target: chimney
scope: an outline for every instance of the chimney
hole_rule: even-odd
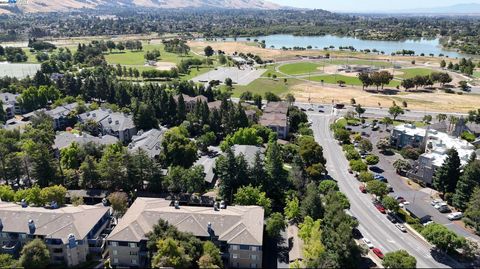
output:
[[[174,204],[175,209],[180,209],[179,202],[176,200],[175,199]]]
[[[22,198],[21,203],[22,208],[26,208],[28,206],[26,201],[27,200],[23,199]]]
[[[219,204],[220,203],[216,202],[214,204],[214,211],[219,211]]]
[[[74,234],[69,234],[68,237],[68,247],[71,249],[76,247],[77,245],[76,239]]]
[[[108,119],[108,123],[112,123],[112,118],[110,116]]]
[[[34,234],[36,229],[34,221],[31,219],[28,220],[28,225],[30,234]]]
[[[220,203],[220,209],[226,209],[227,208],[226,203],[223,199]]]

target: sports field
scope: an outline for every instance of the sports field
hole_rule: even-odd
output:
[[[362,86],[362,84],[360,80],[356,77],[341,75],[335,75],[331,74],[329,75],[325,75],[315,76],[310,78],[311,81],[321,82],[323,80],[324,83],[329,84],[338,84],[339,79],[340,80],[344,81],[346,85],[351,86]],[[398,85],[400,85],[400,81],[394,80],[392,80],[388,86],[391,87],[395,87]]]
[[[407,69],[401,69],[400,72],[403,73],[397,76],[396,74],[396,77],[404,78],[412,78],[418,75],[420,76],[424,76],[429,75],[434,72],[435,72],[434,70],[426,68],[411,68]]]
[[[279,67],[279,70],[284,73],[290,75],[297,75],[310,73],[314,72],[318,72],[320,67],[324,66],[324,64],[322,63],[302,62],[297,62],[299,63],[286,64],[282,66]]]

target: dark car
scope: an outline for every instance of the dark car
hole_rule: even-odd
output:
[[[395,224],[397,221],[395,217],[389,214],[386,216],[389,221]]]

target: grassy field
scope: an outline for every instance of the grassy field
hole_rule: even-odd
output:
[[[319,71],[318,68],[323,66],[323,64],[322,63],[302,62],[298,62],[300,63],[296,63],[288,64],[284,65],[279,68],[280,71],[286,74],[291,75],[307,74],[307,73]]]
[[[473,74],[474,77],[476,78],[480,78],[480,71],[475,71]]]
[[[275,76],[280,77],[284,76],[284,75],[276,71],[275,70],[275,69],[277,65],[273,64],[274,65],[267,65],[266,67],[267,71],[261,76],[264,78],[268,78],[268,74],[273,75],[277,75]]]
[[[409,69],[402,69],[401,71],[403,74],[397,76],[397,77],[404,78],[412,78],[418,75],[423,76],[429,75],[434,72],[435,72],[434,70],[426,68],[411,68]]]
[[[243,92],[248,91],[252,92],[254,94],[259,94],[263,96],[265,92],[271,92],[277,95],[281,95],[286,94],[289,90],[289,88],[300,83],[300,81],[295,79],[289,79],[286,85],[283,81],[283,79],[276,80],[270,79],[260,78],[245,86],[234,85],[233,94],[234,97],[239,97]]]
[[[360,80],[356,77],[340,75],[323,75],[319,76],[315,76],[310,78],[310,80],[318,82],[320,82],[323,80],[324,83],[329,84],[338,84],[338,80],[342,80],[347,84],[345,85],[354,86],[361,86],[362,84]],[[387,86],[394,87],[400,85],[400,81],[394,80]]]

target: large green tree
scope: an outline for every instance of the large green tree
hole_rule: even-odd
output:
[[[454,192],[461,174],[461,164],[460,159],[458,153],[456,149],[453,148],[448,150],[447,157],[441,167],[437,168],[433,179],[433,186],[439,191],[443,193],[452,193]]]
[[[152,268],[162,268],[166,267],[179,268],[189,268],[192,262],[192,258],[185,253],[185,249],[181,246],[177,240],[170,238],[160,239],[157,243],[157,251],[156,255],[152,258]]]
[[[265,215],[267,216],[270,214],[272,202],[267,196],[266,198],[266,193],[261,191],[260,187],[253,187],[252,184],[244,187],[240,187],[237,191],[234,196],[234,203],[240,205],[257,205],[263,207],[265,211]]]
[[[438,248],[443,251],[450,252],[454,250],[463,246],[465,238],[459,236],[444,226],[443,225],[434,223],[426,226],[421,233],[425,238],[427,240]]]
[[[21,266],[27,269],[40,269],[47,268],[50,262],[50,253],[47,247],[44,242],[40,239],[34,239],[25,245],[22,250],[19,262]]]
[[[164,135],[164,138],[162,142],[163,152],[162,151],[163,157],[168,165],[176,165],[186,167],[190,167],[194,162],[197,158],[197,148],[196,143],[187,138],[188,131],[181,127],[174,127],[166,132]]]
[[[473,192],[464,215],[464,220],[467,225],[473,227],[479,234],[480,230],[480,187],[476,187]]]
[[[399,251],[390,252],[386,254],[385,255],[382,264],[385,268],[396,268],[401,269],[416,268],[416,258],[410,255],[407,251],[403,250],[397,250]]]
[[[480,186],[480,160],[475,160],[467,164],[459,180],[456,185],[455,193],[453,197],[453,205],[457,208],[461,210],[465,210],[475,187]]]

